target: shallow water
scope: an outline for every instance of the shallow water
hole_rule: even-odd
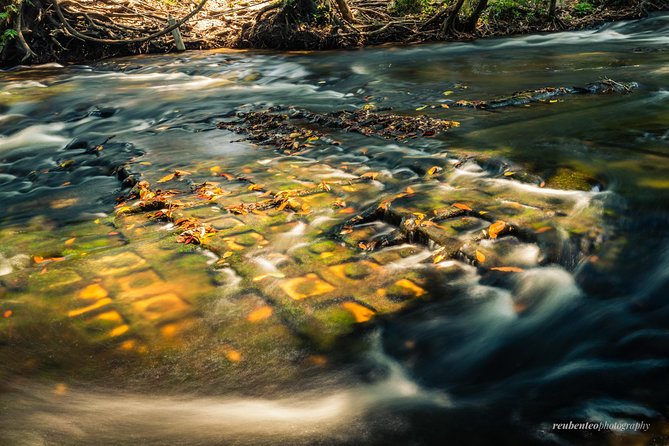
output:
[[[21,68],[1,73],[0,112],[0,316],[0,440],[7,444],[384,444],[666,444],[668,350],[669,186],[669,16],[664,13],[641,21],[608,25],[599,30],[456,43],[316,53],[206,52],[110,60],[90,66]],[[234,254],[228,267],[209,252],[175,244],[168,225],[147,223],[143,216],[114,217],[115,198],[126,191],[115,172],[122,165],[153,184],[175,168],[189,171],[194,185],[212,179],[212,171],[248,175],[272,189],[347,179],[364,172],[379,172],[379,179],[342,192],[352,215],[322,205],[322,193],[310,201],[311,214],[274,215],[270,226],[254,215],[238,217],[254,231],[232,234],[224,240]],[[457,201],[517,217],[541,233],[549,226],[558,235],[556,246],[511,238],[473,242],[471,250],[487,254],[484,264],[521,267],[523,272],[499,275],[464,257],[433,263],[435,245],[413,243],[371,254],[358,252],[357,244],[392,231],[391,223],[375,221],[332,245],[322,244],[328,228],[410,186],[416,193],[401,205],[420,212]],[[392,141],[332,131],[338,146],[321,141],[297,156],[283,156],[215,126],[234,112],[283,104],[320,112],[357,108],[369,103],[401,113],[429,115],[461,123],[438,138]],[[604,77],[640,84],[631,94],[561,97],[558,101],[492,111],[440,107],[450,99],[485,99],[544,86],[582,86]],[[578,421],[648,421],[650,432],[585,432],[552,430],[553,422]],[[224,199],[195,211],[227,231]],[[488,226],[482,219],[471,219],[448,227],[451,234],[464,239]],[[546,178],[545,188],[506,175],[511,170]],[[399,288],[412,296],[406,300],[385,299]],[[258,200],[244,185],[232,195]],[[444,172],[431,179],[425,169],[444,165]],[[183,181],[165,183],[165,187],[188,187]],[[360,268],[373,271],[357,281]]]

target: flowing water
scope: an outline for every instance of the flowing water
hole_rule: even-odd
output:
[[[0,443],[9,445],[94,444],[668,444],[669,304],[669,14],[607,26],[597,30],[454,43],[317,53],[203,52],[115,59],[88,66],[18,68],[0,73]],[[367,106],[413,116],[420,113],[461,123],[442,136],[395,141],[332,130],[297,153],[282,153],[215,126],[238,112],[286,105],[321,113]],[[184,193],[206,180],[221,183],[183,215],[205,220],[218,230],[209,250],[175,243],[174,226],[115,208],[116,198],[129,191],[129,176]],[[438,228],[463,244],[457,256],[440,256],[439,245],[418,240],[371,251],[366,245],[396,230],[392,220],[376,220],[335,233],[348,218],[393,196],[393,206],[421,215],[457,202],[482,213],[447,221]],[[640,84],[628,95],[578,95],[492,111],[441,107],[449,101],[486,99],[547,86],[582,86],[604,78]],[[321,187],[318,194],[305,196],[297,208],[233,215],[225,207],[260,200],[263,192],[219,175],[246,176],[274,191]],[[553,422],[649,422],[648,430],[585,431],[553,429]],[[489,226],[488,211],[522,227],[519,237],[474,237]],[[178,178],[164,178],[176,168],[188,172]],[[354,184],[362,173],[374,180]]]

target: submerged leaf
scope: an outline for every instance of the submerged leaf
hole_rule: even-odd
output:
[[[453,206],[459,209],[467,211],[472,211],[472,208],[469,206],[465,204],[459,203],[455,203],[451,206]]]
[[[493,223],[492,223],[488,229],[488,233],[490,237],[490,238],[494,239],[497,238],[500,233],[506,228],[506,223],[503,221],[499,220]]]
[[[492,270],[504,272],[524,272],[524,269],[519,267],[511,266],[504,266],[500,267],[494,267],[490,269]]]

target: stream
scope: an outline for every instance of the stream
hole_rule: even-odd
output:
[[[112,59],[87,65],[19,67],[0,74],[0,445],[243,444],[664,445],[669,442],[669,14],[662,13],[637,21],[608,24],[595,30],[411,46],[316,52],[211,51]],[[321,113],[364,108],[411,116],[422,115],[457,122],[446,133],[428,138],[388,139],[330,128],[290,154],[216,125],[240,113],[281,106]],[[451,204],[472,212],[439,225],[461,248],[450,258],[435,242],[413,239],[374,250],[374,243],[398,229],[396,221],[379,219],[352,227],[340,225],[371,206],[394,206],[415,215],[418,221]],[[177,243],[174,223],[126,210],[125,197],[137,179],[183,196],[183,216],[204,221],[216,230],[209,247]],[[454,107],[452,101],[488,99],[545,87],[580,87],[606,78],[639,84],[629,94],[565,95],[553,100],[491,110]],[[233,212],[231,205],[261,201],[265,190],[319,190],[270,212]],[[569,422],[646,423],[644,429],[558,430],[553,424]],[[490,213],[521,229],[517,236],[486,236]]]

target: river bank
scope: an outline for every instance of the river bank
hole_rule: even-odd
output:
[[[19,1],[5,7],[0,23],[3,27],[0,49],[0,66],[9,67],[20,64],[67,63],[83,63],[117,56],[173,52],[177,50],[173,29],[179,28],[186,50],[220,49],[224,48],[298,50],[350,49],[387,44],[406,44],[445,41],[467,41],[482,38],[588,29],[592,29],[608,22],[641,18],[653,12],[669,8],[667,0],[602,3],[587,0],[562,2],[553,11],[544,3],[497,0],[486,4],[473,25],[466,13],[459,13],[460,4],[418,3],[418,9],[406,9],[394,1],[381,1],[371,4],[358,0],[351,2],[351,22],[334,17],[328,20],[316,19],[303,23],[284,20],[279,3],[255,0],[234,4],[221,0],[200,1],[195,8],[182,3],[153,1],[129,5],[120,0],[64,2],[36,0],[30,3]]]

